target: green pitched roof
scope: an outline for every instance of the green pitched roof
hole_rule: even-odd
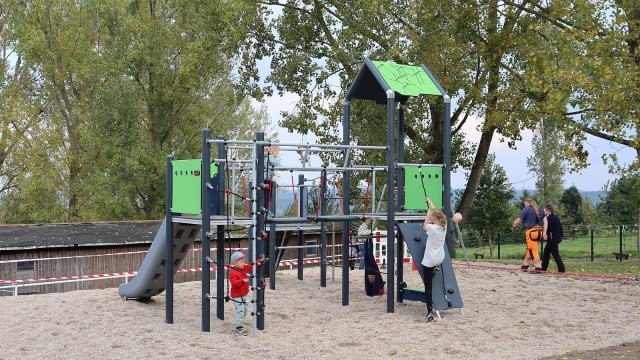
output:
[[[394,91],[405,96],[432,95],[440,96],[443,95],[434,82],[423,68],[419,66],[415,66],[393,63],[395,62],[372,61],[375,66],[389,87]]]

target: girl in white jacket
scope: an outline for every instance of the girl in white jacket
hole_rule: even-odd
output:
[[[443,262],[445,255],[444,247],[445,243],[447,223],[447,219],[441,209],[435,207],[432,201],[427,197],[425,199],[429,206],[429,209],[425,218],[423,227],[427,235],[427,241],[424,256],[422,261],[424,278],[425,292],[427,307],[427,312],[425,321],[429,322],[434,320],[432,294],[432,288],[434,269]]]

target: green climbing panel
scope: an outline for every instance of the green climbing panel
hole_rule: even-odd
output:
[[[422,67],[409,65],[399,64],[393,62],[373,61],[373,63],[385,81],[391,89],[400,94],[405,96],[434,95],[439,96],[443,95],[429,75]]]
[[[442,207],[443,183],[442,179],[443,171],[443,167],[421,167],[413,166],[411,167],[404,167],[405,185],[405,202],[404,204],[405,210],[427,210],[428,207],[424,199],[424,190],[436,207]]]
[[[201,159],[192,159],[188,160],[176,160],[172,161],[173,178],[172,199],[172,206],[171,210],[173,213],[192,214],[198,215],[201,214]],[[211,164],[211,177],[218,173],[218,164]]]

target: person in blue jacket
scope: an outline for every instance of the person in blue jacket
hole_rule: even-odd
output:
[[[549,264],[550,256],[553,256],[554,260],[557,264],[558,272],[565,273],[565,267],[559,253],[559,245],[563,238],[563,230],[558,216],[554,212],[552,204],[545,204],[544,209],[545,216],[543,219],[543,236],[546,243],[543,253],[542,262],[542,271],[546,271]]]

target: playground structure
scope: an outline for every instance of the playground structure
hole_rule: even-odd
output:
[[[173,276],[185,254],[190,248],[200,230],[202,242],[202,268],[207,269],[216,264],[216,295],[211,295],[210,271],[202,271],[202,331],[210,332],[211,300],[216,300],[216,318],[224,320],[224,303],[230,301],[225,288],[225,245],[232,225],[247,226],[249,242],[249,262],[254,263],[265,257],[275,260],[283,246],[277,246],[278,231],[297,231],[299,235],[306,229],[320,229],[320,285],[326,288],[327,252],[327,222],[342,222],[342,306],[349,305],[349,263],[350,223],[365,217],[386,221],[387,312],[394,312],[395,301],[412,300],[424,301],[424,291],[409,287],[404,283],[403,266],[404,241],[408,244],[415,262],[421,261],[427,239],[421,226],[425,214],[405,210],[427,210],[423,198],[427,195],[451,217],[450,180],[450,98],[425,66],[414,66],[366,60],[348,91],[343,104],[343,144],[300,144],[265,141],[264,133],[258,132],[254,140],[235,140],[211,137],[211,131],[205,128],[202,133],[202,158],[194,160],[174,160],[173,156],[167,156],[166,218],[134,281],[119,287],[119,294],[126,298],[144,299],[166,291],[165,322],[173,324]],[[421,95],[440,96],[443,100],[444,164],[410,164],[404,162],[404,107],[409,98]],[[300,200],[296,217],[276,217],[276,187],[272,178],[267,179],[265,174],[283,171],[320,171],[319,208],[316,214],[308,215],[304,199],[304,177],[299,178]],[[361,146],[350,143],[350,111],[352,99],[372,100],[379,104],[387,104],[387,146]],[[350,214],[349,182],[351,172],[387,172],[387,180],[381,198],[386,195],[387,205],[385,214],[374,211]],[[270,146],[278,146],[281,151],[301,151],[305,153],[342,152],[344,160],[342,166],[298,167],[275,166],[266,162],[265,155]],[[462,308],[462,301],[446,246],[447,256],[434,283],[434,304],[437,309]],[[266,266],[255,266],[251,273],[253,333],[264,328]],[[328,215],[326,190],[328,174],[341,174],[343,215]],[[350,163],[353,151],[387,151],[387,166],[358,165]],[[237,170],[252,172],[247,195],[234,193],[231,183]],[[249,216],[235,216],[235,197],[249,203]],[[277,260],[268,263],[269,287],[275,289]],[[250,160],[230,159],[228,154],[232,151],[250,154]],[[215,226],[216,258],[210,256]],[[286,248],[298,248],[299,260],[305,246],[300,243]],[[302,280],[302,261],[298,262],[298,278]],[[215,159],[210,155],[215,144],[217,153]],[[449,230],[446,239],[447,246],[451,243]],[[415,194],[405,198],[405,192]]]

